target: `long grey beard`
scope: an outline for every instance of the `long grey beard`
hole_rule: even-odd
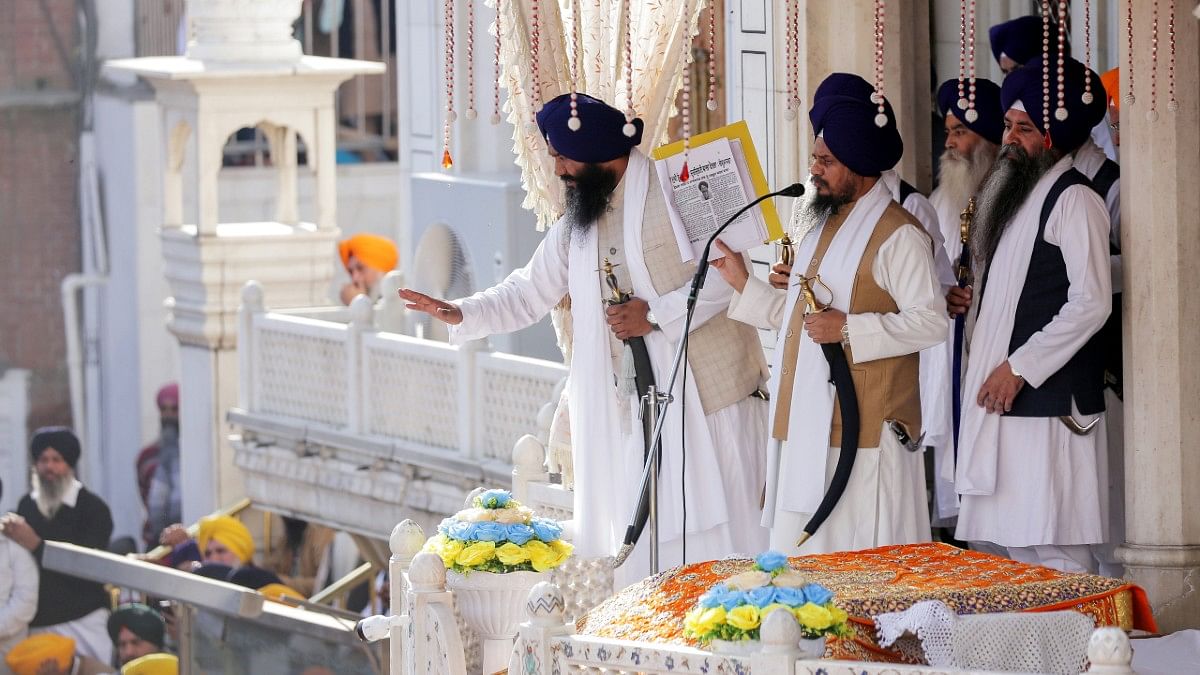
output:
[[[69,473],[59,480],[43,481],[35,470],[31,478],[34,500],[39,510],[46,519],[53,519],[62,506],[64,494],[74,479],[73,474]]]
[[[994,163],[999,147],[987,141],[979,141],[969,153],[965,156],[950,148],[946,149],[940,158],[939,171],[939,188],[949,204],[956,205],[956,208],[965,208],[970,197],[974,195]]]
[[[976,214],[971,228],[969,244],[972,253],[974,269],[978,272],[986,270],[992,259],[1004,233],[1038,181],[1057,160],[1051,152],[1045,150],[1032,158],[1020,146],[1003,145],[996,161],[984,179],[976,196]]]

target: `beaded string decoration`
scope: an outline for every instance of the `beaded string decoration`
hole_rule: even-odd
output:
[[[1066,37],[1067,0],[1058,0],[1058,37],[1056,71],[1057,75],[1057,105],[1055,113],[1055,118],[1060,121],[1068,119],[1069,113],[1065,104],[1065,86],[1064,82]]]
[[[455,79],[454,58],[455,39],[454,14],[454,0],[444,0],[444,46],[445,50],[444,75],[446,90],[446,110],[443,133],[443,144],[442,167],[447,170],[453,166],[453,161],[450,151],[451,128],[456,119],[456,114],[454,110],[454,83]]]
[[[475,0],[467,0],[467,36],[466,40],[467,76],[467,106],[464,117],[468,120],[474,120],[478,116],[475,107],[475,73],[474,50],[475,17],[474,10]]]
[[[494,62],[493,77],[493,112],[490,121],[491,125],[497,125],[501,122],[500,91],[501,53],[501,42],[502,38],[501,25],[503,9],[502,4],[503,0],[495,0],[496,17],[494,26],[495,30],[495,42],[493,58]]]
[[[684,18],[682,25],[681,47],[682,51],[681,60],[683,80],[682,86],[681,115],[683,138],[683,163],[679,177],[681,182],[687,182],[690,177],[688,162],[688,156],[690,148],[691,124],[691,92],[692,86],[690,68],[692,50],[691,43],[690,21],[692,14],[692,0],[686,0],[684,7]]]
[[[958,96],[956,105],[961,110],[966,110],[968,105],[968,101],[966,97],[966,79],[967,75],[966,66],[967,42],[967,7],[966,0],[960,0],[960,45],[959,66],[958,85],[957,90]]]
[[[975,37],[976,27],[976,0],[971,0],[968,18],[969,24],[969,30],[967,43],[968,53],[967,57],[968,69],[968,102],[966,112],[964,116],[968,123],[974,123],[978,118],[979,114],[975,107],[976,93],[976,64],[975,47],[976,41]]]
[[[798,0],[787,0],[787,29],[785,43],[786,56],[787,98],[783,117],[788,121],[796,119],[799,109],[800,99],[799,94],[798,71],[799,30],[798,19],[799,13]]]
[[[1050,77],[1049,63],[1050,7],[1049,0],[1042,0],[1043,38],[1042,43],[1043,101],[1042,117],[1044,129],[1044,145],[1048,150],[1052,145],[1050,133]]]
[[[1125,19],[1125,23],[1127,38],[1127,59],[1125,71],[1122,75],[1122,87],[1125,91],[1123,98],[1125,105],[1131,106],[1135,103],[1136,99],[1134,92],[1134,44],[1133,15],[1132,2],[1127,2],[1127,11]]]
[[[1146,114],[1146,119],[1151,122],[1156,122],[1158,118],[1156,94],[1158,58],[1159,26],[1158,0],[1153,0],[1152,7],[1151,53],[1150,74],[1150,95],[1149,108]]]
[[[872,96],[872,102],[877,105],[877,114],[874,120],[877,127],[883,128],[887,123],[887,118],[885,113],[883,84],[884,62],[884,45],[885,7],[885,0],[876,0],[874,8],[874,25],[875,53],[874,58],[875,92]]]
[[[636,135],[636,128],[633,122],[636,116],[633,91],[632,74],[633,69],[631,29],[632,25],[631,16],[631,0],[623,0],[622,11],[624,42],[624,52],[626,100],[625,123],[622,130],[625,136],[631,138]]]
[[[580,11],[579,0],[571,0],[572,41],[573,57],[571,61],[570,73],[572,88],[570,95],[570,117],[566,126],[572,131],[577,131],[581,126],[581,121],[578,115],[578,108],[579,72],[581,66],[582,54],[579,26],[579,17]]]
[[[717,85],[716,61],[717,57],[716,50],[716,0],[709,0],[708,7],[708,32],[707,36],[708,50],[707,64],[708,86],[708,93],[706,107],[709,111],[717,111],[716,89]]]
[[[1081,97],[1082,102],[1086,105],[1090,105],[1094,99],[1091,87],[1092,59],[1091,34],[1090,20],[1091,12],[1091,0],[1084,0],[1084,30],[1085,52],[1085,71],[1084,92]]]
[[[540,25],[539,0],[531,0],[530,4],[531,10],[531,52],[532,66],[531,70],[532,80],[533,104],[532,108],[534,113],[540,112],[543,106],[541,91],[540,72]],[[532,122],[536,127],[536,119]]]
[[[1175,27],[1176,9],[1176,4],[1175,0],[1170,0],[1169,9],[1168,27],[1169,51],[1168,74],[1168,102],[1167,107],[1169,111],[1173,113],[1177,112],[1179,107],[1175,92],[1176,41]]]

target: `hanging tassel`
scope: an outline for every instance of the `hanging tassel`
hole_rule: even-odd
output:
[[[618,394],[622,397],[633,396],[637,394],[636,379],[636,374],[632,350],[628,344],[623,345],[620,367],[620,372],[618,376]]]

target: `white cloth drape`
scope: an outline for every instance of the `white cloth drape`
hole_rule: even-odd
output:
[[[633,102],[635,112],[645,123],[640,149],[647,154],[665,139],[669,119],[674,111],[674,101],[681,84],[684,27],[689,43],[695,32],[701,5],[697,0],[630,1]],[[561,212],[561,189],[534,120],[530,0],[500,0],[502,84],[508,91],[507,118],[513,125],[515,162],[521,169],[523,186],[527,194],[523,206],[537,213],[539,230],[551,224]],[[622,13],[626,4],[618,0],[579,0],[574,4],[579,7],[579,37],[583,53],[577,90],[600,99],[624,111],[628,106]],[[538,69],[542,103],[572,90],[570,63],[576,58],[572,40],[572,0],[541,0],[538,5],[540,19]],[[679,20],[690,12],[686,22]]]

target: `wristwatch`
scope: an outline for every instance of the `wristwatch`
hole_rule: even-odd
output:
[[[1025,379],[1022,374],[1021,375],[1009,361],[1009,366],[1011,374],[1015,377],[1019,378],[1023,380]]]
[[[844,346],[849,347],[850,345],[850,338],[849,331],[848,320],[843,323],[843,325],[841,328],[841,341]]]
[[[651,326],[652,330],[662,330],[653,313],[653,312],[648,311],[646,315],[646,320]]]

